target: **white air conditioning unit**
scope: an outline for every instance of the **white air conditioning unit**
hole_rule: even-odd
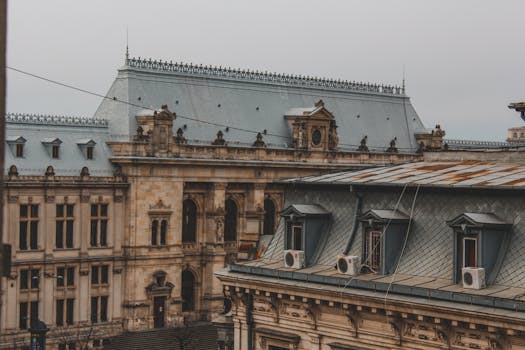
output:
[[[339,273],[343,274],[352,275],[356,275],[359,273],[360,265],[360,260],[358,256],[352,256],[342,255],[342,254],[338,256],[337,261],[337,269]]]
[[[463,288],[474,289],[480,289],[485,288],[485,268],[465,267],[462,270],[462,278]]]
[[[284,253],[284,262],[286,267],[290,268],[299,269],[304,267],[304,251],[300,250],[285,250]]]

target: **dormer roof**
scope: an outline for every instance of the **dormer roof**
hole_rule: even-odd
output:
[[[27,141],[24,137],[20,136],[7,136],[6,138],[6,142],[9,143],[25,143]]]
[[[92,139],[86,138],[88,139],[81,139],[76,142],[78,144],[76,145],[87,146],[95,146],[96,144],[96,142]]]
[[[487,227],[495,227],[503,229],[512,226],[512,223],[508,223],[500,219],[499,217],[492,213],[463,213],[446,223],[452,227],[458,227],[462,225],[467,225],[473,227],[480,227],[478,228]]]
[[[323,100],[318,100],[313,107],[293,108],[289,109],[285,114],[285,117],[318,117],[322,116],[331,118],[331,119],[335,118],[333,114],[325,108]]]
[[[360,221],[367,221],[371,219],[375,221],[383,222],[398,223],[405,223],[409,221],[410,217],[405,213],[399,210],[381,209],[372,209],[369,210],[361,216],[359,218]]]
[[[44,138],[40,141],[44,144],[49,145],[59,145],[63,142],[58,138],[54,137],[49,137],[48,138]]]
[[[303,217],[310,216],[308,217],[317,216],[329,216],[331,213],[326,210],[321,206],[316,204],[295,204],[291,205],[279,213],[282,217],[288,216]]]

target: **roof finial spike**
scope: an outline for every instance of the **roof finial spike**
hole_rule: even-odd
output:
[[[403,64],[403,72],[402,87],[401,93],[404,94],[405,94],[405,64]]]
[[[125,63],[128,64],[129,60],[129,40],[128,27],[126,27],[126,50]]]

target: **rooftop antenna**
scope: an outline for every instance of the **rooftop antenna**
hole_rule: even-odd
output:
[[[129,40],[128,27],[126,27],[126,50],[125,63],[128,64],[129,60]]]

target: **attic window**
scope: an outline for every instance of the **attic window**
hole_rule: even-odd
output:
[[[24,146],[27,140],[24,138],[20,136],[8,136],[7,138],[6,136],[6,141],[14,157],[19,158],[23,158],[24,156]]]
[[[53,145],[52,148],[52,158],[54,159],[58,159],[59,157],[59,146],[57,145]]]
[[[21,144],[17,144],[15,145],[16,147],[16,156],[17,158],[21,158],[23,157],[23,153],[24,145],[22,142]]]
[[[58,159],[59,157],[59,148],[62,142],[59,138],[46,138],[41,141],[44,146],[46,149],[50,157],[54,159]]]
[[[490,213],[464,213],[446,223],[453,228],[454,236],[454,242],[453,279],[456,284],[462,280],[462,268],[481,268],[485,270],[486,281],[489,285],[494,281],[499,269],[497,262],[504,255],[504,242],[508,242],[510,235],[509,235],[512,224],[504,222],[494,214]]]
[[[299,222],[287,222],[287,226],[286,249],[303,250],[302,241],[303,243],[303,224]]]
[[[86,160],[93,160],[94,158],[94,150],[96,143],[94,140],[90,139],[82,139],[77,141],[77,144],[80,149]]]

